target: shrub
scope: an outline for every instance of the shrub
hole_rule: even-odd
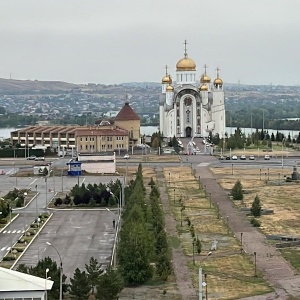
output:
[[[186,217],[186,220],[189,227],[191,225],[191,221],[190,221],[189,217]]]
[[[251,221],[250,221],[254,228],[255,227],[260,227],[261,223],[260,221],[254,218],[252,218]]]
[[[0,224],[6,224],[7,222],[8,221],[4,218],[1,218],[0,220]]]
[[[61,198],[56,198],[54,204],[55,206],[59,206],[62,205],[63,202]]]

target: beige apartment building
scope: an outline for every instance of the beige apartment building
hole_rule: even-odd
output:
[[[20,144],[21,147],[33,147],[39,145],[52,148],[76,149],[78,152],[87,153],[106,152],[110,151],[121,152],[128,151],[138,143],[140,142],[140,119],[130,106],[127,101],[114,120],[110,119],[98,120],[95,125],[85,126],[71,125],[73,126],[32,126],[11,132],[11,141],[13,145]]]

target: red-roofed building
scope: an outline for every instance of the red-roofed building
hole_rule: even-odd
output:
[[[112,119],[99,120],[96,125],[88,126],[78,126],[74,125],[70,126],[30,126],[26,128],[11,132],[11,141],[13,145],[20,144],[22,148],[23,146],[31,147],[38,145],[42,145],[48,147],[55,148],[74,149],[82,153],[95,153],[113,151],[117,154],[128,152],[131,147],[139,143],[140,139],[140,119],[130,106],[127,101],[114,120]]]

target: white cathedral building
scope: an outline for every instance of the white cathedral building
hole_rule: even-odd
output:
[[[214,135],[218,133],[221,138],[225,133],[225,112],[224,99],[223,82],[219,75],[219,69],[217,69],[216,79],[212,82],[210,78],[207,74],[207,67],[204,65],[204,72],[200,78],[200,85],[197,84],[196,65],[194,61],[188,57],[185,41],[185,50],[184,57],[177,62],[176,67],[176,82],[174,83],[166,67],[166,73],[162,80],[162,92],[160,96],[159,103],[160,107],[159,111],[160,117],[160,130],[165,137],[191,137],[208,136],[210,131]]]

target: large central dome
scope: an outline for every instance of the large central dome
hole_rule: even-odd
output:
[[[188,55],[185,55],[185,57],[179,60],[176,65],[176,70],[179,71],[194,71],[196,70],[196,66],[195,62],[191,59],[186,56]]]

